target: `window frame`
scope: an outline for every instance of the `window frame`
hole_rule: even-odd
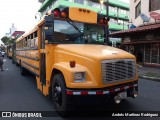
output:
[[[135,19],[140,15],[141,11],[141,1],[136,5],[135,10]],[[139,9],[140,6],[140,11]],[[139,10],[139,11],[138,12],[138,10]]]
[[[156,0],[149,0],[149,12],[151,12],[151,11],[159,10],[160,9],[160,4],[158,4],[158,1],[160,2],[159,0],[156,1]],[[156,5],[156,7],[155,6],[153,7],[153,3],[157,3],[155,4]],[[159,5],[159,6],[158,6]],[[158,8],[157,8],[158,7]]]

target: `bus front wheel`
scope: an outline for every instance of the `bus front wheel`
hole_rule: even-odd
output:
[[[67,96],[66,91],[66,86],[64,80],[64,76],[61,74],[57,74],[53,77],[52,86],[52,98],[55,105],[55,107],[58,113],[62,116],[66,116],[69,108]]]

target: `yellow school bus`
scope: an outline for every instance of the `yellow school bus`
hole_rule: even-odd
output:
[[[36,77],[37,86],[40,91],[46,96],[51,95],[53,100],[55,104],[56,110],[60,113],[64,115],[68,111],[70,111],[70,103],[74,103],[79,102],[83,103],[86,99],[91,102],[95,100],[91,98],[97,98],[99,101],[104,100],[109,97],[110,98],[117,103],[120,103],[121,99],[125,99],[127,97],[137,97],[138,87],[138,77],[136,59],[133,55],[120,49],[108,46],[104,44],[105,38],[105,28],[108,23],[108,19],[104,16],[100,15],[93,11],[82,8],[70,7],[68,8],[57,8],[51,11],[36,25],[32,31],[26,33],[16,40],[16,62],[20,65],[21,69],[21,74],[25,76],[26,70],[27,70],[33,73]]]
[[[7,57],[11,59],[12,57],[12,44],[11,44],[7,46],[6,49],[6,53]]]

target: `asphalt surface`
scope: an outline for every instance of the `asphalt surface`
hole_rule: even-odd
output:
[[[142,78],[150,80],[159,81],[160,83],[160,68],[155,68],[151,67],[153,68],[149,67],[145,67],[140,65],[138,65],[138,70],[139,78]]]
[[[21,76],[20,74],[19,67],[13,64],[11,59],[4,58],[7,60],[4,63],[4,70],[6,71],[0,71],[0,110],[1,112],[6,111],[40,111],[47,111],[47,112],[51,111],[55,111],[55,109],[53,104],[51,100],[47,97],[45,97],[38,89],[37,90],[35,77],[33,75],[29,74],[26,76]],[[63,118],[59,116],[56,112],[54,112],[55,117],[35,118],[0,118],[0,120],[9,120],[15,120],[19,119],[30,120],[36,119],[37,120],[52,120],[61,120],[65,119],[69,120],[90,119],[95,119],[95,120],[99,119],[103,119],[105,120],[109,118],[102,114],[98,114],[94,111],[101,110],[106,111],[104,110],[119,111],[133,111],[137,112],[138,111],[142,112],[144,111],[149,112],[154,111],[158,112],[159,111],[160,111],[160,96],[159,92],[160,90],[160,82],[152,81],[143,79],[139,79],[139,94],[138,98],[134,99],[132,98],[126,98],[128,99],[122,101],[121,104],[117,105],[113,104],[114,103],[109,102],[104,106],[76,106],[76,109],[89,111],[93,111],[93,115],[89,115],[84,117],[80,112],[78,116],[76,116],[67,118]],[[122,120],[122,119],[126,120],[130,119],[131,120],[142,120],[142,119],[146,120],[150,119],[155,120],[159,120],[160,118],[160,117],[155,117],[150,118],[150,117],[111,117],[108,119],[115,120]],[[159,116],[160,116],[160,112],[159,113]]]

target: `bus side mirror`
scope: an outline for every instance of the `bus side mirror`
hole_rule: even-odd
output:
[[[44,30],[45,36],[45,41],[47,41],[47,43],[52,43],[53,41],[53,37],[54,33],[53,29],[54,31],[53,27],[54,28],[53,18],[52,14],[51,16],[45,16]]]

